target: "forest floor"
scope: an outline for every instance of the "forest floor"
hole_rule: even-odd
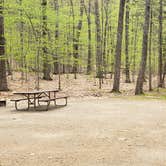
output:
[[[75,80],[73,75],[69,74],[70,75],[62,75],[61,78],[61,88],[64,93],[74,99],[75,98],[85,99],[86,98],[94,98],[98,97],[103,98],[125,96],[130,97],[128,96],[134,97],[135,83],[126,84],[124,80],[126,79],[122,75],[120,87],[121,92],[122,93],[118,94],[111,93],[112,88],[113,84],[113,79],[108,78],[103,80],[102,89],[99,89],[98,80],[93,78],[95,77],[91,76],[83,75],[77,75],[78,79]],[[20,73],[13,73],[13,78],[12,80],[9,76],[8,80],[8,84],[10,91],[8,92],[0,92],[0,98],[9,99],[13,98],[13,92],[26,91],[30,90],[30,91],[34,90],[35,86],[35,78],[32,74],[28,77],[28,81],[23,81],[20,79],[21,75]],[[52,76],[53,80],[54,81],[45,81],[41,79],[40,82],[40,89],[46,90],[50,89],[50,90],[54,89],[58,89],[58,76],[53,75],[55,76]],[[148,90],[148,82],[145,82],[144,87],[144,89],[146,93],[144,96],[140,96],[144,98],[144,97],[153,98],[163,98],[165,99],[166,90],[165,89],[161,89],[159,93],[156,88],[154,92],[149,93]],[[153,87],[157,87],[157,79],[153,79]]]
[[[0,166],[165,166],[166,160],[166,103],[164,100],[154,99],[144,99],[138,100],[134,98],[121,98],[112,98],[106,99],[96,98],[96,99],[69,101],[69,106],[62,108],[39,112],[29,111],[14,111],[13,107],[9,106],[5,109],[0,108]]]

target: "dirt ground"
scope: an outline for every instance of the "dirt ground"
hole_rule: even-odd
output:
[[[70,100],[68,106],[63,108],[48,111],[36,112],[14,111],[13,106],[9,104],[7,108],[4,109],[0,108],[0,165],[3,166],[166,166],[166,102],[163,100],[156,100],[152,99],[146,100],[126,99],[115,98],[103,99],[97,98],[99,99]]]
[[[94,97],[109,97],[116,96],[116,94],[110,93],[112,89],[113,85],[113,79],[109,78],[110,76],[106,76],[109,77],[103,80],[102,89],[99,89],[99,83],[98,79],[95,79],[94,76],[89,76],[81,74],[76,77],[79,79],[74,79],[74,76],[71,74],[68,75],[64,74],[66,75],[61,75],[61,88],[63,92],[67,95],[71,97],[77,98]],[[33,74],[30,74],[30,75],[27,82],[20,79],[21,75],[22,74],[14,72],[16,73],[13,73],[13,78],[12,80],[9,76],[8,79],[8,84],[10,91],[8,92],[0,92],[0,99],[2,98],[4,99],[8,99],[13,97],[13,92],[26,91],[30,91],[34,90],[35,86],[35,78]],[[135,83],[126,84],[125,81],[125,77],[126,76],[122,75],[120,87],[121,92],[120,96],[133,96],[134,94],[135,87]],[[53,80],[54,81],[45,81],[41,79],[40,82],[40,89],[58,89],[58,76],[53,75],[55,76],[52,76]],[[147,91],[148,89],[148,82],[144,82],[144,90]],[[156,79],[154,79],[153,82],[153,88],[157,86]]]

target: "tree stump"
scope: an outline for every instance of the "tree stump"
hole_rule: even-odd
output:
[[[0,103],[0,107],[6,107],[6,100],[2,100],[1,98]]]

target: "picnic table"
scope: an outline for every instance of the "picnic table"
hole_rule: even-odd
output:
[[[65,99],[65,104],[60,106],[66,106],[67,104],[67,98],[69,97],[65,96],[57,97],[57,92],[58,94],[59,90],[42,90],[40,91],[34,91],[20,92],[16,92],[12,94],[19,96],[22,96],[22,98],[16,99],[12,99],[11,101],[15,102],[15,106],[16,110],[19,110],[18,105],[19,102],[22,101],[27,101],[27,106],[26,110],[29,110],[31,106],[35,109],[36,111],[37,107],[41,106],[41,103],[46,103],[46,109],[47,111],[50,105],[50,102],[53,101],[55,105],[55,106],[59,106],[56,101],[59,99]]]

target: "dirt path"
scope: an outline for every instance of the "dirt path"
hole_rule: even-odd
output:
[[[73,102],[69,102],[69,106],[61,109],[48,111],[49,112],[19,112],[11,111],[10,107],[4,110],[0,109],[0,165],[3,166],[166,166],[166,101],[150,100],[139,101],[134,100],[130,101],[126,99],[104,99],[96,100],[90,100]]]

